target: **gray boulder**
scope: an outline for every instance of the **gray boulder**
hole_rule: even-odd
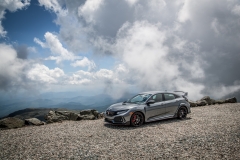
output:
[[[95,117],[98,118],[99,112],[95,110],[92,111],[92,112]]]
[[[222,99],[218,100],[215,100],[216,105],[217,104],[221,104],[225,103],[225,100],[220,100]]]
[[[231,97],[233,98],[229,98],[225,100],[225,103],[237,103],[237,101],[236,97]]]
[[[206,100],[199,100],[195,102],[197,103],[197,106],[204,106],[208,104]]]
[[[104,118],[103,113],[104,112],[98,114],[98,119]]]
[[[78,114],[68,111],[56,111],[56,114],[61,115],[68,117],[68,120],[71,120],[76,121],[78,118]]]
[[[99,115],[98,111],[97,111],[93,109],[89,109],[87,110],[83,110],[78,114],[72,111],[49,111],[49,112],[46,116],[45,118],[47,122],[47,123],[60,122],[64,120],[74,120],[72,121],[81,120],[91,120],[98,119],[98,115]]]
[[[211,98],[208,96],[206,96],[202,98],[201,101],[204,100],[206,101],[208,105],[211,105],[212,103]]]
[[[80,111],[80,115],[81,119],[86,120],[91,120],[98,119],[98,115],[99,115],[98,111],[97,111],[93,109],[87,109],[89,110],[84,110]]]
[[[32,118],[28,119],[25,119],[25,124],[30,125],[34,125],[39,126],[40,125],[44,125],[45,123],[36,118]]]
[[[94,113],[92,112],[97,110],[88,109],[80,111],[80,115],[87,115],[92,114]]]
[[[189,100],[190,107],[197,107],[197,103],[193,101]]]
[[[64,120],[72,120],[77,121],[75,120],[79,120],[82,118],[79,118],[79,115],[70,111],[49,111],[49,112],[46,116],[45,118],[47,122],[47,123],[60,122]]]
[[[1,120],[0,121],[0,128],[10,129],[13,128],[18,128],[23,127],[25,123],[24,122],[24,121],[18,118],[14,117],[7,117],[9,118],[5,118]]]
[[[217,103],[216,102],[214,99],[210,99],[211,101],[212,106],[213,105]]]
[[[84,120],[93,120],[97,118],[92,114],[88,114],[90,115],[80,115],[79,117]]]

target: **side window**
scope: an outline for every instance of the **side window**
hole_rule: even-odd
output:
[[[173,94],[169,94],[165,93],[164,95],[165,101],[171,100],[175,99],[175,96]]]
[[[156,101],[154,102],[159,102],[163,101],[162,98],[162,94],[158,94],[154,95],[149,99],[154,100]]]

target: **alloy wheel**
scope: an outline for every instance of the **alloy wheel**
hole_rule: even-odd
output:
[[[131,125],[136,127],[142,125],[144,120],[143,115],[141,113],[138,112],[134,113],[131,117]]]
[[[182,108],[179,109],[178,114],[178,118],[181,119],[185,119],[187,117],[187,113],[186,109],[182,107]]]

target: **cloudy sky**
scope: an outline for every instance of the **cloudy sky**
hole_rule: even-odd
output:
[[[1,94],[18,93],[67,92],[72,91],[84,94],[92,94],[107,93],[117,97],[127,91],[133,93],[150,90],[181,90],[189,92],[190,99],[197,99],[205,95],[209,95],[215,98],[219,98],[230,93],[239,92],[240,88],[240,76],[239,72],[240,64],[240,0],[203,0],[199,1],[183,0],[172,1],[156,0],[55,0],[0,0],[0,90]]]

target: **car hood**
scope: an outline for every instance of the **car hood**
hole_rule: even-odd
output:
[[[116,111],[129,109],[139,106],[139,104],[133,104],[127,103],[125,104],[121,103],[117,103],[112,105],[108,108],[107,109],[107,110]]]

